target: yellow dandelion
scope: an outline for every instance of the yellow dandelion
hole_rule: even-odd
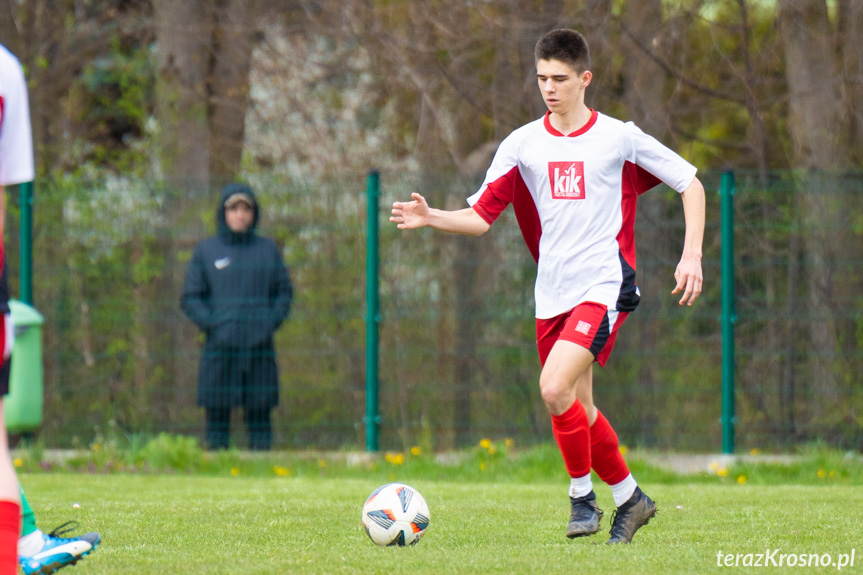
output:
[[[825,470],[821,469],[820,468],[817,472],[817,476],[822,479],[826,477],[827,474],[826,474]]]
[[[835,470],[831,470],[829,473],[829,477],[831,478],[835,478],[836,477],[836,473]]]
[[[20,458],[15,458],[13,461],[13,465],[17,468],[19,468],[23,466],[23,460]]]
[[[230,472],[232,476],[237,477],[235,476],[239,476],[240,472],[239,468],[235,467],[232,467]]]
[[[387,452],[385,456],[385,461],[389,463],[392,463],[394,455],[390,452]]]
[[[405,456],[401,453],[399,453],[394,455],[392,459],[392,463],[395,465],[402,465],[405,461]]]
[[[712,462],[709,467],[711,470],[716,471],[719,469],[719,466],[717,462]]]
[[[320,468],[324,468],[328,465],[327,464],[326,460],[322,459],[319,459],[318,462],[318,467]]]
[[[275,474],[278,476],[284,477],[289,475],[290,474],[290,470],[284,467],[278,466],[274,466],[273,469]]]
[[[508,447],[513,447],[514,445],[514,439],[512,438],[506,438],[504,441],[505,446]]]
[[[624,457],[628,452],[628,447],[624,445],[620,445],[619,447],[619,451]]]
[[[418,446],[413,446],[410,451],[413,456],[417,456],[421,455],[422,451],[422,449]]]
[[[724,478],[725,477],[728,475],[728,470],[724,467],[717,470],[717,475]]]
[[[479,467],[480,471],[485,472],[487,468],[487,466],[486,462],[480,462]]]
[[[760,452],[761,451],[757,448],[752,448],[749,453],[754,456],[758,455]]]
[[[497,453],[497,450],[496,446],[492,445],[488,448],[488,450],[489,454],[493,455]]]
[[[101,447],[101,444],[98,443],[94,443],[91,445],[91,449],[96,452],[100,451]]]
[[[737,478],[737,483],[743,485],[741,484],[745,484],[747,481],[747,477],[744,475],[739,475]]]
[[[485,438],[481,440],[479,444],[481,448],[488,449],[491,447],[491,440],[486,438]]]

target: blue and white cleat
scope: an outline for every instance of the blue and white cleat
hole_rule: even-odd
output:
[[[79,537],[61,537],[77,527],[77,522],[69,521],[52,530],[49,534],[43,534],[44,546],[39,552],[31,556],[19,556],[18,559],[25,575],[30,575],[38,573],[51,574],[64,567],[75,564],[94,550],[101,540],[99,533],[93,532],[86,533]]]

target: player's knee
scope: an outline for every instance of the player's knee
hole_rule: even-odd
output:
[[[573,402],[570,390],[558,380],[552,377],[540,377],[540,391],[543,401],[551,414],[558,415],[564,412],[570,407]]]

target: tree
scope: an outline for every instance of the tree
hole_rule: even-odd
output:
[[[260,16],[264,13],[261,1],[221,0],[192,0],[185,2],[154,0],[155,24],[158,56],[157,75],[157,117],[159,124],[159,160],[164,177],[170,181],[196,182],[206,188],[212,176],[222,180],[231,180],[238,174],[243,150],[245,120],[248,107],[249,79],[252,52],[259,37]]]
[[[807,298],[811,309],[809,330],[813,369],[807,374],[814,393],[807,406],[819,417],[824,417],[837,398],[837,331],[836,310],[841,298],[839,261],[848,246],[836,238],[835,229],[849,229],[850,225],[843,203],[836,171],[849,166],[849,155],[845,143],[838,135],[843,134],[841,116],[843,108],[833,40],[835,36],[829,17],[827,3],[823,0],[779,0],[777,18],[786,61],[785,69],[789,96],[789,131],[792,139],[794,165],[801,170],[798,199],[805,246]]]

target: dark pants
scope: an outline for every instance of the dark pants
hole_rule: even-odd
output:
[[[249,449],[254,450],[269,450],[272,443],[271,408],[252,409],[247,408],[243,411],[249,439]],[[210,450],[225,449],[229,446],[231,408],[210,407],[206,409],[206,442]]]

